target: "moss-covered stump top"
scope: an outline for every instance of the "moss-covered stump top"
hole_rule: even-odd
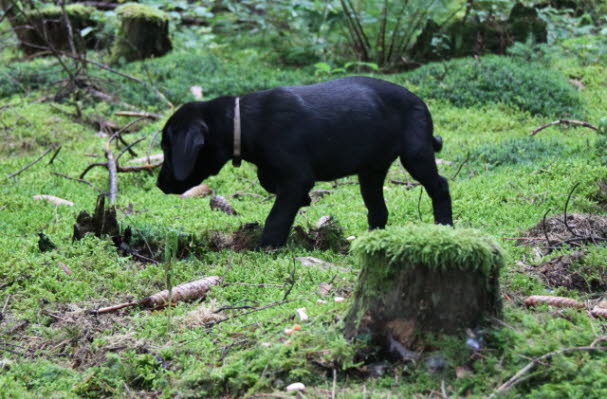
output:
[[[384,230],[375,230],[362,236],[353,243],[351,251],[360,259],[362,265],[381,264],[386,276],[396,267],[401,272],[403,267],[413,267],[424,266],[437,271],[459,270],[480,272],[485,276],[490,276],[499,270],[504,264],[503,252],[494,240],[488,237],[478,230],[470,229],[455,229],[451,227],[439,225],[410,225],[402,227],[391,227]]]
[[[128,3],[123,5],[116,8],[116,12],[118,16],[122,19],[133,19],[156,20],[160,20],[164,22],[168,21],[169,15],[159,10],[142,4],[134,3]]]
[[[70,18],[76,18],[85,19],[89,18],[92,14],[96,12],[96,9],[93,7],[81,4],[71,4],[65,6],[65,10]],[[44,18],[55,18],[63,16],[63,11],[61,7],[54,5],[49,5],[41,8],[37,10],[33,10],[26,12],[29,16],[37,18],[41,17]]]

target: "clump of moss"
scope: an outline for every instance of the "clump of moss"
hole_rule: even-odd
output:
[[[425,266],[438,271],[445,271],[454,269],[465,271],[477,271],[486,276],[492,275],[500,268],[504,266],[504,256],[502,251],[495,241],[478,230],[470,229],[455,229],[451,227],[439,225],[411,225],[403,227],[390,227],[384,230],[375,230],[355,240],[352,246],[352,252],[360,258],[362,264],[372,264],[376,262],[388,262],[388,267],[384,270],[389,270],[395,265]]]
[[[138,3],[128,3],[123,5],[116,8],[116,14],[122,19],[143,19],[152,21],[155,20],[168,21],[168,15],[160,10]]]

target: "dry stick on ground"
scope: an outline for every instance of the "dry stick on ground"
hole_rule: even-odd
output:
[[[160,130],[156,130],[151,138],[149,143],[148,146],[146,154],[147,162],[149,165],[151,162],[150,157],[151,151],[158,135],[160,132]]]
[[[114,113],[116,116],[133,117],[148,118],[146,119],[158,120],[162,118],[162,115],[155,113],[146,112],[140,111],[141,112],[135,111],[118,111]]]
[[[98,314],[111,312],[123,308],[137,305],[153,309],[161,309],[170,304],[174,304],[178,302],[192,301],[198,299],[204,298],[206,294],[212,286],[218,285],[221,281],[221,277],[215,276],[209,276],[201,279],[186,283],[180,284],[172,288],[170,301],[168,290],[164,290],[150,296],[134,301],[89,311],[93,314]]]
[[[19,170],[18,171],[8,175],[9,179],[13,178],[17,176],[34,165],[47,155],[49,153],[57,148],[57,144],[52,144],[46,151],[33,161],[29,163]],[[61,146],[58,147],[61,148]]]
[[[599,131],[599,128],[589,123],[584,121],[574,120],[562,119],[557,120],[541,126],[531,131],[530,135],[533,136],[539,132],[551,126],[561,124],[574,125],[589,128],[596,131]]]
[[[489,396],[489,399],[495,398],[503,394],[517,384],[522,381],[522,377],[533,369],[538,365],[556,355],[580,351],[602,351],[607,350],[607,347],[593,346],[602,339],[598,339],[589,346],[585,346],[561,349],[546,354],[540,357],[534,359],[503,384]]]

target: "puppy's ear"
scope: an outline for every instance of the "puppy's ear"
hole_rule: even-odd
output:
[[[207,125],[203,122],[192,125],[184,134],[180,135],[171,146],[171,157],[173,165],[173,170],[175,178],[179,181],[185,181],[190,175],[196,163],[199,154],[203,147],[205,140],[204,135],[208,129]]]

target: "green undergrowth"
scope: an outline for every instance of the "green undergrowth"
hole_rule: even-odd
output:
[[[556,114],[544,112],[547,102],[538,104],[540,112],[510,99],[523,94],[511,85],[513,96],[499,100],[491,87],[480,90],[495,96],[470,103],[454,102],[434,77],[416,78],[415,73],[380,76],[407,86],[427,100],[437,132],[444,140],[439,173],[449,178],[456,229],[433,227],[431,201],[419,186],[411,189],[391,182],[408,179],[397,163],[390,168],[384,189],[391,228],[360,239],[367,231],[366,210],[353,177],[339,180],[337,186],[320,182],[315,187],[334,191],[298,213],[296,224],[308,228],[324,215],[333,215],[357,248],[370,250],[391,240],[428,241],[428,253],[411,253],[441,266],[435,255],[449,250],[433,234],[446,233],[450,244],[487,239],[503,248],[505,263],[499,274],[505,309],[503,319],[482,331],[483,349],[469,354],[463,340],[437,340],[434,350],[445,358],[447,366],[441,374],[430,373],[424,362],[386,364],[383,374],[370,378],[368,366],[354,361],[355,348],[342,337],[343,319],[351,303],[359,267],[356,254],[306,249],[294,242],[278,252],[210,250],[206,244],[208,231],[233,232],[246,223],[263,223],[274,202],[256,182],[256,169],[247,163],[237,169],[229,165],[206,182],[239,212],[235,217],[209,208],[209,197],[184,199],[161,193],[155,185],[155,172],[119,174],[117,212],[121,228],[132,227],[135,240],[147,240],[152,249],[161,252],[168,234],[178,232],[188,250],[172,263],[170,273],[173,285],[212,275],[222,276],[223,285],[212,287],[204,301],[177,304],[168,319],[166,312],[133,308],[94,317],[81,312],[144,297],[167,288],[165,265],[120,255],[108,238],[87,237],[72,244],[73,222],[81,209],[92,213],[99,190],[107,191],[107,170],[95,167],[86,177],[94,187],[51,174],[55,172],[75,177],[90,163],[103,160],[103,146],[107,138],[48,105],[26,103],[53,90],[49,85],[62,75],[36,78],[36,70],[56,72],[52,59],[3,65],[1,71],[28,71],[16,74],[25,91],[0,72],[1,97],[10,107],[0,111],[0,311],[0,398],[31,397],[239,397],[260,393],[284,395],[284,387],[297,381],[306,384],[306,397],[330,397],[335,369],[336,397],[368,398],[430,396],[444,388],[449,396],[487,397],[533,358],[561,348],[590,345],[605,328],[605,321],[589,318],[584,310],[538,307],[530,310],[521,304],[526,295],[554,295],[555,290],[519,265],[546,261],[542,251],[514,244],[523,231],[536,225],[544,216],[561,215],[573,184],[580,183],[568,203],[568,212],[606,214],[597,196],[598,181],[607,177],[607,167],[596,150],[597,135],[592,130],[554,126],[529,139],[529,131],[553,120]],[[193,99],[188,87],[200,84],[207,98],[285,84],[315,82],[313,72],[250,67],[256,59],[243,57],[239,63],[214,52],[188,55],[176,52],[163,58],[116,67],[151,81],[176,104]],[[558,398],[582,396],[596,398],[606,397],[605,352],[571,352],[536,366],[506,397]],[[525,100],[553,101],[565,114],[579,105],[594,124],[606,112],[605,67],[560,60],[555,67],[566,77],[575,77],[584,83],[580,103],[561,101],[561,82],[555,95],[544,99],[543,91],[530,90]],[[124,101],[169,113],[153,93],[140,84],[115,84]],[[590,278],[604,280],[607,255],[603,247],[590,247],[587,255],[572,267]],[[84,115],[99,114],[122,125],[130,120],[115,117],[113,106],[84,104]],[[14,178],[6,178],[41,155],[54,142],[63,146],[51,165],[50,154]],[[129,141],[149,139],[165,120],[141,124],[142,130],[125,136]],[[601,298],[603,291],[589,292],[559,288],[556,293],[583,301]],[[31,199],[37,194],[49,194],[74,202],[73,208]],[[294,257],[312,256],[333,263],[325,267],[303,266]],[[228,319],[212,326],[200,322],[201,317],[223,307],[221,314]],[[44,232],[57,247],[42,254],[38,247],[38,232]],[[480,259],[493,259],[492,245],[482,244]],[[300,322],[295,309],[305,307],[310,320]],[[321,282],[332,286],[328,296],[318,292]],[[135,147],[139,157],[145,155],[147,143]],[[457,378],[455,368],[464,367],[468,372]],[[285,331],[297,324],[302,328],[288,335]],[[466,266],[455,250],[454,262]],[[423,94],[435,86],[443,92]],[[62,109],[73,112],[69,104],[57,104]],[[481,63],[499,63],[483,56]],[[125,153],[121,165],[133,157]]]
[[[434,98],[447,100],[455,105],[467,107],[483,105],[487,103],[505,103],[535,115],[566,117],[581,117],[585,114],[581,98],[563,75],[540,64],[525,63],[505,57],[485,56],[476,60],[471,58],[454,60],[449,62],[428,64],[407,75],[409,80],[420,87],[419,95],[423,98]]]

